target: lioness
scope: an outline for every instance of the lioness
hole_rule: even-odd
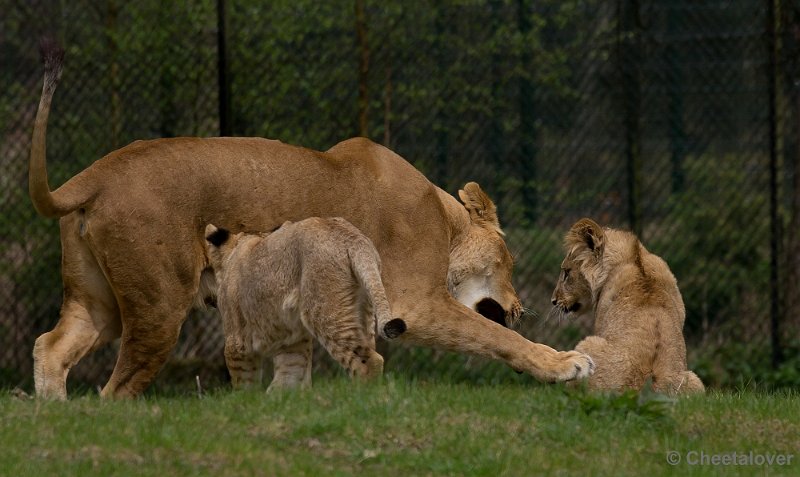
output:
[[[29,191],[34,208],[45,217],[60,217],[64,301],[56,328],[38,338],[33,349],[36,395],[65,399],[67,371],[84,355],[121,336],[119,354],[113,373],[100,394],[105,397],[135,396],[142,392],[160,369],[177,340],[182,322],[197,299],[204,300],[213,277],[205,247],[204,228],[210,222],[233,232],[270,230],[287,220],[297,221],[312,216],[345,218],[371,239],[383,260],[382,279],[394,314],[408,325],[402,341],[504,360],[511,367],[546,381],[564,381],[586,376],[591,372],[591,358],[577,351],[559,352],[547,346],[530,342],[504,326],[518,318],[522,309],[511,281],[512,260],[502,237],[494,205],[476,183],[467,184],[460,195],[464,205],[431,184],[419,171],[393,152],[364,138],[350,139],[322,152],[257,138],[177,138],[135,142],[100,159],[51,192],[46,171],[46,129],[52,98],[62,70],[63,51],[53,44],[43,44],[45,70],[43,90],[35,121],[29,167]]]
[[[383,358],[375,350],[375,328],[384,339],[395,338],[405,331],[405,323],[399,319],[393,319],[380,277],[380,259],[371,241],[344,219],[309,218],[296,223],[287,222],[273,232],[258,234],[232,234],[209,223],[205,231],[210,262],[217,280],[217,304],[222,316],[225,339],[225,359],[235,389],[260,382],[262,356],[273,356],[276,372],[268,389],[311,386],[312,336],[354,377],[373,377],[383,372]]]
[[[675,278],[664,260],[646,250],[633,233],[601,227],[592,220],[584,218],[575,223],[564,238],[566,256],[561,265],[561,273],[552,298],[552,303],[565,313],[594,314],[594,336],[587,337],[577,345],[575,349],[591,356],[597,365],[595,372],[588,380],[589,387],[598,390],[621,390],[627,388],[640,388],[651,377],[655,391],[671,394],[684,394],[704,391],[704,386],[695,373],[687,370],[685,341],[682,332],[685,316],[684,304]]]

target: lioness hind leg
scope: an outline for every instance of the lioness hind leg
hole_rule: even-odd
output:
[[[63,400],[67,399],[66,381],[69,371],[81,358],[120,336],[120,326],[118,314],[95,305],[83,303],[76,300],[69,300],[63,304],[59,322],[53,330],[38,337],[35,343],[33,352],[34,360],[34,377],[36,393],[39,397]]]
[[[86,235],[94,253],[107,273],[108,281],[118,301],[122,325],[122,333],[119,354],[112,375],[101,393],[101,397],[126,398],[137,396],[146,389],[165,362],[177,342],[181,327],[197,295],[204,265],[199,232],[187,227],[180,227],[150,214],[151,210],[141,210],[122,221],[113,208],[94,210],[88,221]]]
[[[122,310],[123,328],[118,358],[113,372],[108,382],[101,392],[101,398],[135,398],[144,391],[162,367],[177,342],[183,320],[191,302],[191,296],[187,301],[175,311],[168,309],[163,305],[145,310],[136,309],[128,312],[126,321],[126,309]]]
[[[295,389],[293,388],[305,389],[310,388],[312,381],[311,377],[312,363],[313,343],[310,336],[301,341],[283,348],[273,357],[274,373],[272,381],[267,390],[269,392],[279,389]]]
[[[36,340],[33,352],[36,396],[66,400],[66,379],[71,368],[85,356],[120,336],[121,322],[116,300],[105,277],[86,244],[79,236],[77,216],[70,215],[61,219],[62,246],[63,250],[62,273],[65,292],[59,321],[52,331],[43,334]]]

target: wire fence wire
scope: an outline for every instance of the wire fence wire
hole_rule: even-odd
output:
[[[667,260],[678,279],[686,305],[690,363],[709,384],[729,385],[775,367],[797,350],[800,199],[798,168],[800,12],[790,2],[701,0],[621,1],[518,0],[422,1],[203,0],[192,2],[77,0],[72,2],[0,0],[0,91],[0,198],[0,386],[31,385],[33,340],[56,324],[61,300],[59,224],[36,216],[27,195],[27,159],[42,73],[36,49],[39,35],[54,32],[67,48],[66,70],[55,98],[48,133],[50,183],[58,185],[105,154],[138,139],[190,135],[262,136],[323,150],[350,136],[365,135],[397,152],[451,194],[468,181],[478,181],[496,202],[509,246],[516,258],[515,284],[530,313],[519,331],[529,338],[567,349],[592,329],[589,321],[548,322],[549,298],[558,275],[563,234],[576,219],[588,215],[603,224],[635,230],[647,247]],[[192,313],[163,377],[224,379],[220,322],[215,313]],[[447,374],[478,381],[513,379],[512,371],[479,359],[429,350],[381,346],[389,369],[423,375]],[[85,358],[71,373],[72,383],[101,384],[108,378],[116,357],[114,345]],[[320,358],[318,369],[333,370],[331,362]]]

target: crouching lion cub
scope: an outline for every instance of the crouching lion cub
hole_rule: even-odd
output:
[[[296,223],[287,222],[269,234],[232,234],[211,224],[206,227],[207,252],[217,280],[217,304],[222,316],[225,339],[224,353],[234,388],[260,382],[260,360],[266,355],[274,358],[274,378],[268,389],[311,386],[312,335],[354,377],[371,377],[382,374],[384,360],[375,350],[375,326],[382,337],[389,339],[399,336],[406,328],[404,320],[392,318],[380,275],[380,258],[370,240],[344,219],[309,218]]]
[[[584,218],[575,223],[565,237],[564,244],[566,255],[561,266],[561,273],[551,301],[561,312],[581,314],[594,313],[594,336],[587,337],[576,346],[575,350],[588,354],[596,364],[596,371],[588,380],[589,388],[599,390],[620,390],[628,388],[641,388],[647,379],[652,378],[654,390],[672,395],[703,392],[705,387],[695,373],[687,370],[685,342],[682,332],[685,316],[685,309],[676,280],[665,261],[647,251],[633,233],[601,227],[592,220]]]

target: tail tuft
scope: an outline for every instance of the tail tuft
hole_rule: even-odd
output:
[[[45,83],[49,88],[54,89],[61,77],[65,53],[64,49],[55,38],[48,36],[40,38],[40,52],[45,70]]]
[[[230,232],[225,229],[219,228],[210,233],[206,236],[206,240],[210,243],[215,247],[219,248],[223,244],[229,240],[230,236]]]
[[[383,337],[387,339],[393,339],[399,336],[405,332],[407,328],[407,326],[404,320],[396,318],[387,322],[383,327]]]

